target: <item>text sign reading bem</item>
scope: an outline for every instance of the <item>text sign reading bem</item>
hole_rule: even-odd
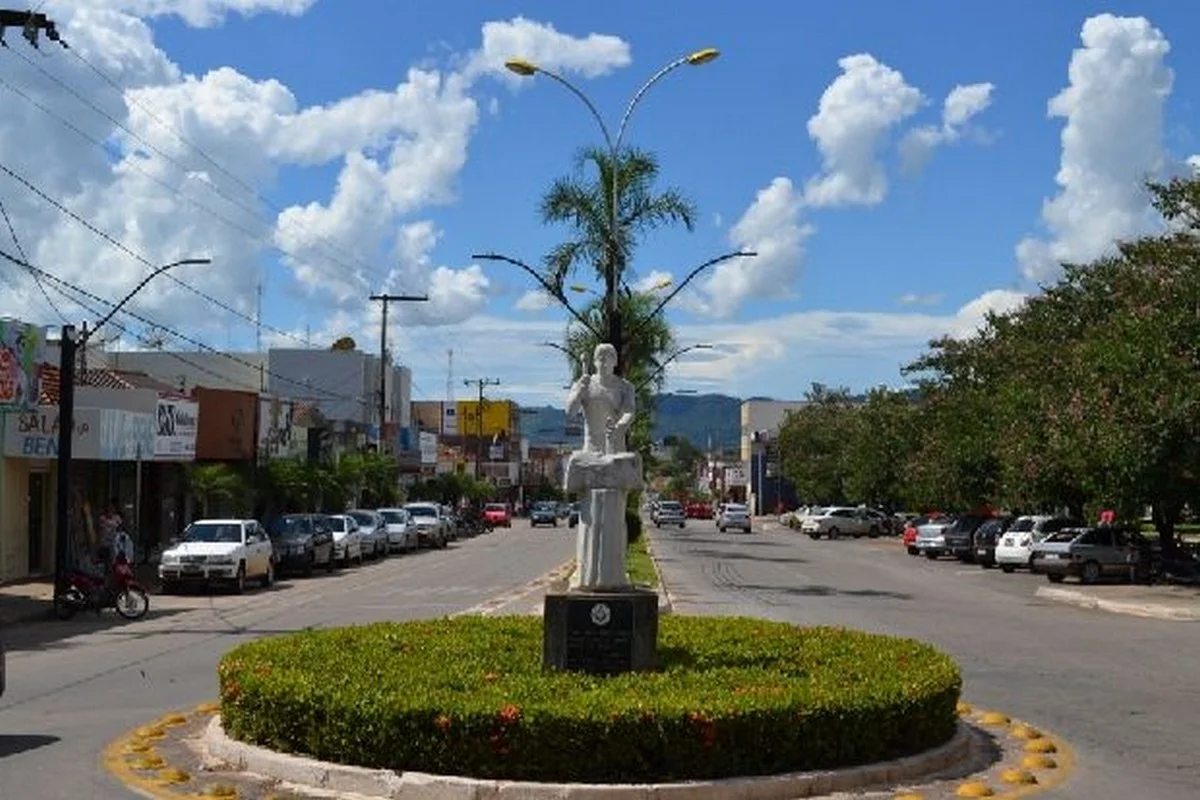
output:
[[[565,669],[596,674],[616,674],[632,671],[634,636],[634,618],[632,602],[615,597],[610,600],[571,600],[567,608]]]

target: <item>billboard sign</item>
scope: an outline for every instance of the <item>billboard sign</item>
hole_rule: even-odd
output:
[[[39,366],[44,361],[45,329],[10,319],[0,319],[0,409],[33,410],[37,408],[40,394]]]

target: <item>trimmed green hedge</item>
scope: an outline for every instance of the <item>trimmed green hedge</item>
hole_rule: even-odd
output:
[[[626,509],[625,514],[627,533],[627,543],[637,542],[643,536],[643,521],[640,514],[636,510]]]
[[[230,736],[273,749],[369,767],[533,781],[658,782],[831,768],[896,758],[937,746],[953,736],[961,681],[958,667],[947,655],[917,641],[831,628],[804,628],[747,618],[670,616],[660,619],[661,671],[603,678],[574,673],[541,672],[542,621],[535,617],[472,617],[311,631],[243,644],[225,655],[218,668],[223,722]]]

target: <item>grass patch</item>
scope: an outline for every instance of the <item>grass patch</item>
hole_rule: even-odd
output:
[[[628,544],[626,556],[627,562],[627,571],[631,582],[638,585],[642,585],[654,589],[658,589],[658,576],[652,559],[647,549],[646,539],[643,537]]]
[[[962,678],[953,660],[931,647],[913,640],[831,628],[804,628],[756,619],[671,616],[659,620],[660,671],[602,678],[578,673],[542,672],[542,621],[531,617],[472,617],[309,631],[243,644],[223,656],[218,669],[223,723],[230,736],[276,750],[367,767],[517,780],[604,782],[676,781],[842,767],[905,756],[945,743],[954,733]]]

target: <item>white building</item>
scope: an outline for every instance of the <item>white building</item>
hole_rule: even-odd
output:
[[[756,399],[743,401],[741,405],[740,446],[742,467],[747,483],[747,501],[756,514],[770,513],[777,498],[772,490],[772,483],[766,480],[766,470],[765,447],[757,440],[761,437],[767,441],[775,440],[789,412],[797,410],[805,405],[807,401],[785,401]]]

